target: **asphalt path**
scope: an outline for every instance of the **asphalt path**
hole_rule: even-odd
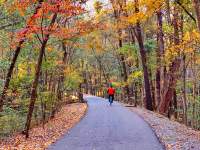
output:
[[[161,145],[156,136],[148,124],[144,120],[134,113],[127,108],[116,102],[113,103],[112,106],[109,106],[108,100],[92,96],[86,96],[85,98],[88,103],[88,111],[83,119],[74,127],[68,132],[64,135],[48,148],[50,150],[164,150],[163,146]]]

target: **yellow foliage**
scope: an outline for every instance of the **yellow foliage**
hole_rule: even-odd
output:
[[[81,83],[83,80],[79,71],[80,70],[78,70],[72,66],[68,66],[70,67],[65,68],[64,72],[65,76],[65,78],[71,81],[75,81],[77,83]]]
[[[143,21],[141,20],[146,20],[147,18],[147,16],[142,12],[138,12],[140,13],[136,13],[128,17],[128,22],[131,24],[135,24],[139,21],[137,20]]]
[[[18,67],[19,67],[18,71],[18,75],[20,78],[24,76],[26,73],[26,66],[23,64],[19,64]]]
[[[0,5],[1,5],[5,2],[7,1],[5,0],[0,0]]]
[[[135,10],[135,3],[131,1],[132,2],[128,2],[127,6],[125,8],[129,13],[129,17],[127,17],[127,22],[131,24],[135,24],[139,21],[141,22],[146,20],[150,17],[163,6],[165,1],[163,0],[140,0],[138,3],[139,8],[139,12],[138,13],[134,13],[136,12],[132,10]]]
[[[141,71],[135,71],[129,75],[128,80],[127,82],[130,83],[134,80],[137,79],[142,78],[143,72]]]
[[[179,43],[179,45],[172,45],[166,49],[165,55],[165,59],[166,63],[169,63],[173,61],[173,59],[174,59],[182,54],[188,55],[194,53],[197,48],[198,47],[196,46],[200,44],[200,33],[196,30],[194,30],[190,32],[186,32],[184,35],[182,42]]]
[[[34,65],[29,63],[30,64],[24,63],[20,63],[18,66],[18,77],[21,78],[22,78],[27,75],[28,71],[28,69],[33,70],[34,69]]]

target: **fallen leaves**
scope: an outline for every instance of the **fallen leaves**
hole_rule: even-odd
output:
[[[200,150],[200,132],[198,131],[193,130],[190,128],[186,127],[186,126],[174,121],[172,121],[165,117],[159,114],[152,112],[146,110],[141,108],[142,109],[136,108],[129,108],[143,118],[152,128],[155,132],[160,141],[161,141],[167,150]]]
[[[56,141],[59,137],[65,133],[71,128],[82,118],[86,111],[88,105],[80,103],[75,103],[77,104],[73,104],[67,105],[62,108],[61,108],[60,112],[55,115],[55,118],[51,119],[48,123],[45,124],[44,129],[41,125],[30,130],[30,137],[27,139],[25,139],[25,136],[21,134],[17,134],[5,140],[1,141],[0,142],[0,150],[43,150]]]

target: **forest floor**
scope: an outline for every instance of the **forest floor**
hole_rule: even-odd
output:
[[[141,108],[135,108],[131,107],[130,109],[144,119],[152,128],[153,129],[160,140],[165,146],[167,150],[200,150],[200,131],[196,131],[181,124],[175,121],[171,121],[167,118],[159,114],[152,112],[146,110]]]
[[[76,103],[74,104],[70,104],[63,107],[62,108],[55,116],[56,117],[50,120],[45,124],[44,129],[42,125],[35,127],[30,130],[30,136],[27,140],[22,134],[17,134],[3,141],[0,141],[0,150],[14,150],[18,149],[37,150],[41,150],[45,149],[50,145],[56,141],[62,135],[76,124],[84,115],[87,109],[87,105],[85,104],[80,103]]]

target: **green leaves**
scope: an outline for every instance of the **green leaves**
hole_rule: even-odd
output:
[[[80,84],[83,80],[83,79],[79,72],[73,71],[73,72],[68,73],[70,74],[66,74],[65,79],[64,85],[66,90],[73,90],[78,88]]]
[[[134,56],[138,55],[137,54],[138,48],[138,46],[134,44],[135,45],[131,44],[132,45],[128,44],[124,44],[123,47],[119,48],[118,51],[120,54],[128,55],[131,56],[129,55]]]
[[[156,50],[157,46],[157,44],[155,40],[153,39],[149,39],[145,41],[144,44],[145,48],[148,53]]]
[[[11,63],[7,60],[3,59],[1,60],[0,58],[0,70],[4,71],[7,70],[7,69],[10,64]]]

